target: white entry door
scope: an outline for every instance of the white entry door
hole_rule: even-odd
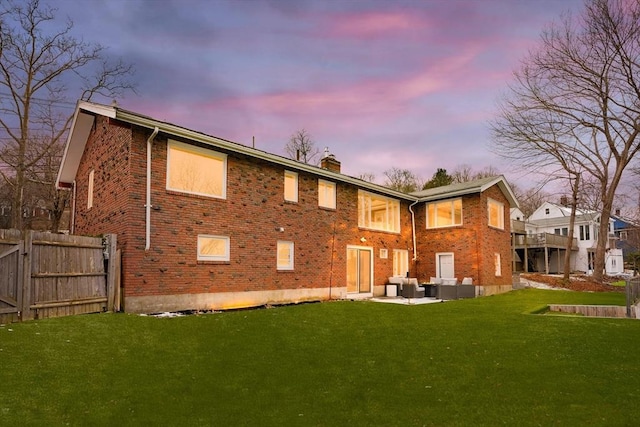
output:
[[[436,253],[436,263],[437,269],[436,276],[442,278],[455,278],[454,261],[454,253]]]

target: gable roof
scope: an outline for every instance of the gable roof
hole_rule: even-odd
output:
[[[506,180],[502,174],[498,176],[488,177],[472,181],[447,185],[411,193],[413,195],[419,198],[419,201],[425,202],[447,198],[456,197],[483,192],[492,186],[497,185],[506,197],[511,207],[519,207],[517,200]]]
[[[387,196],[412,202],[423,202],[482,192],[497,184],[507,199],[511,207],[520,206],[503,175],[462,183],[458,183],[408,194],[380,185],[311,165],[217,137],[192,130],[167,122],[157,120],[145,115],[126,110],[114,105],[106,105],[78,100],[56,182],[58,188],[71,186],[75,179],[86,144],[97,115],[99,115],[162,133],[170,137],[177,137],[207,145],[214,148],[223,149],[278,164],[294,170],[308,172],[327,179],[346,183]]]
[[[57,187],[70,187],[74,180],[96,115],[100,115],[152,130],[156,129],[165,135],[182,138],[207,145],[214,148],[223,149],[272,162],[297,171],[305,171],[330,180],[348,183],[361,188],[396,198],[414,202],[417,198],[412,195],[398,191],[370,182],[270,153],[241,144],[192,130],[117,107],[104,105],[85,101],[78,101],[67,140],[56,182]]]

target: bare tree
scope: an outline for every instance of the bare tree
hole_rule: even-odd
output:
[[[375,174],[371,173],[362,173],[358,175],[357,178],[362,180],[364,181],[371,182],[371,183],[375,182],[376,178]]]
[[[462,183],[476,180],[500,175],[500,172],[492,166],[488,166],[483,169],[479,171],[474,171],[470,165],[466,164],[462,164],[457,166],[451,174],[452,182],[455,183]]]
[[[534,211],[549,199],[550,195],[541,188],[539,187],[533,187],[525,189],[520,188],[517,184],[510,184],[512,190],[520,206],[520,209],[523,213],[525,218],[529,218]]]
[[[318,162],[316,160],[320,152],[309,134],[304,128],[293,133],[285,147],[285,151],[289,156],[291,158],[309,164],[314,164]]]
[[[587,2],[583,14],[575,20],[567,12],[558,24],[553,24],[542,33],[540,47],[529,54],[500,104],[500,114],[492,126],[497,153],[518,162],[523,167],[549,175],[562,174],[570,180],[579,174],[583,177],[595,177],[600,184],[601,217],[599,235],[606,236],[608,223],[617,187],[627,166],[640,149],[640,8],[640,0],[592,0]],[[595,280],[602,280],[607,239],[599,239],[596,251],[594,275]]]
[[[61,107],[72,105],[66,97],[68,80],[73,79],[77,83],[83,100],[89,100],[96,95],[111,97],[118,96],[134,86],[126,80],[132,71],[131,66],[118,61],[111,63],[107,61],[105,48],[99,45],[86,43],[71,36],[73,24],[69,21],[60,28],[55,19],[56,10],[44,5],[38,0],[30,0],[26,2],[7,1],[1,8],[0,43],[0,127],[3,143],[0,149],[0,175],[6,184],[12,188],[12,227],[23,229],[22,212],[24,207],[25,195],[30,180],[48,180],[40,173],[36,173],[36,169],[43,166],[43,161],[54,146],[60,145],[69,127],[72,116],[62,113]],[[57,171],[57,165],[49,165]]]
[[[407,169],[400,169],[394,167],[385,171],[384,174],[386,178],[384,186],[395,190],[407,193],[415,192],[420,189],[420,185],[419,178],[414,173]]]

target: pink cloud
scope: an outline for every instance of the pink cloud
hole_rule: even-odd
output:
[[[361,39],[369,39],[378,37],[387,36],[391,33],[395,33],[419,27],[425,24],[412,15],[404,12],[395,12],[391,13],[379,12],[367,12],[365,13],[347,13],[333,16],[329,24],[327,33],[331,36],[356,38]]]

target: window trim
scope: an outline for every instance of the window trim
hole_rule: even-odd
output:
[[[197,261],[206,261],[229,262],[230,260],[230,236],[213,235],[203,234],[198,234],[196,246],[197,246]],[[201,254],[200,249],[200,239],[215,239],[224,240],[225,244],[225,253],[222,255],[209,255]]]
[[[434,229],[454,227],[458,227],[464,225],[463,205],[461,196],[456,198],[448,199],[438,201],[430,202],[425,203],[425,211],[426,229]],[[433,226],[429,226],[429,206],[436,206],[446,203],[450,203],[451,207],[452,216],[450,224],[440,225],[437,224]],[[460,222],[458,223],[455,222],[456,215],[455,212],[455,205],[456,201],[460,201]],[[438,217],[436,213],[436,221]]]
[[[293,241],[278,240],[276,246],[276,265],[277,271],[293,271],[295,267],[295,245]],[[285,244],[289,246],[290,253],[290,257],[288,265],[281,265],[280,262],[279,253],[280,245],[285,245]]]
[[[87,199],[87,208],[88,210],[92,208],[93,206],[94,192],[94,188],[95,172],[93,168],[89,173],[88,178]]]
[[[218,199],[226,199],[227,183],[227,155],[210,149],[169,139],[167,143],[166,179],[166,190],[187,194]],[[178,188],[174,188],[170,186],[171,147],[175,147],[179,150],[185,151],[192,154],[220,161],[222,162],[222,169],[223,173],[221,185],[221,195],[186,190]]]
[[[501,254],[497,252],[495,253],[494,254],[494,267],[495,271],[494,272],[496,277],[502,277],[501,266]]]
[[[579,240],[582,241],[587,241],[591,240],[590,237],[590,228],[591,228],[589,224],[585,225],[584,224],[579,226]]]
[[[283,195],[285,202],[298,203],[299,199],[299,178],[298,173],[293,171],[285,170],[283,178],[284,180],[284,193]],[[287,199],[287,176],[294,178],[294,199]]]
[[[505,218],[504,211],[504,204],[496,200],[491,198],[487,198],[488,226],[497,229],[504,230],[505,223],[504,216]],[[497,208],[498,216],[498,220],[499,224],[497,225],[491,224],[491,208],[493,204]]]
[[[318,206],[322,208],[335,210],[337,206],[337,186],[335,182],[325,180],[321,179],[318,179]],[[331,196],[332,196],[329,204],[321,204],[321,186],[324,186],[324,199],[326,202],[329,198],[326,193],[326,189],[331,188],[333,189]]]
[[[406,275],[409,271],[410,266],[409,259],[409,251],[405,249],[393,249],[393,263],[392,267],[393,271],[393,276],[398,277],[406,277]],[[400,274],[395,274],[401,272],[397,270],[401,268],[406,270]],[[398,265],[401,261],[404,265]]]

